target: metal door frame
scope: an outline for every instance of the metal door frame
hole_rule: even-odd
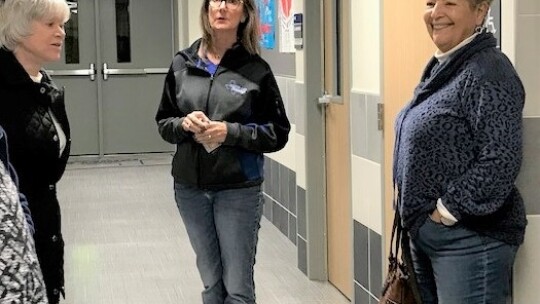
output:
[[[97,100],[96,104],[97,120],[97,135],[98,139],[97,146],[98,157],[101,158],[105,155],[104,112],[103,80],[104,82],[109,75],[142,74],[165,74],[169,68],[153,68],[153,67],[141,69],[107,69],[107,63],[104,62],[101,35],[101,20],[100,1],[94,1],[94,32],[95,50],[96,54],[95,61],[90,64],[88,69],[61,69],[63,70],[54,69],[47,71],[53,76],[89,76],[91,81],[96,81],[96,91]],[[172,43],[171,54],[171,59],[179,48],[181,44],[186,45],[188,37],[188,12],[187,10],[188,0],[169,0],[171,7],[170,11],[172,23],[171,39]],[[96,154],[81,154],[91,156]]]
[[[319,98],[323,96],[324,78],[323,64],[324,56],[323,51],[324,47],[323,18],[323,0],[304,1],[305,22],[304,31],[304,69],[306,93],[306,135],[305,139],[306,161],[306,219],[307,243],[306,247],[307,263],[307,274],[309,279],[327,281],[328,277],[327,264],[326,212],[325,138],[325,122],[324,107],[319,106]],[[307,64],[317,62],[321,64]]]

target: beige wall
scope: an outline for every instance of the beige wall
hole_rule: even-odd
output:
[[[189,0],[187,5],[189,22],[188,39],[188,43],[190,44],[197,39],[201,37],[200,22],[200,8],[203,2],[202,0]]]
[[[381,143],[377,141],[370,141],[369,137],[379,137],[383,134],[376,129],[376,124],[368,124],[369,120],[376,119],[377,114],[375,110],[381,94],[381,10],[379,1],[365,0],[351,1],[351,57],[352,71],[351,75],[352,83],[351,101],[352,105],[351,120],[351,141],[361,146],[366,146]],[[365,156],[352,153],[351,157],[352,167],[351,174],[353,219],[379,234],[382,234],[382,169],[380,161],[367,157],[367,151]],[[355,121],[360,121],[362,126],[361,130],[355,128]],[[363,152],[375,147],[364,147]],[[380,152],[382,147],[374,149]],[[364,139],[358,143],[358,138]],[[360,109],[359,114],[356,109]]]

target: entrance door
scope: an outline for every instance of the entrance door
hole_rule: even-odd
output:
[[[161,95],[164,78],[174,53],[174,31],[173,0],[112,0],[78,1],[68,1],[73,15],[66,26],[66,39],[64,51],[61,61],[47,66],[57,84],[66,87],[66,106],[72,129],[72,155],[94,155],[172,151],[173,147],[162,140],[158,133],[154,118]]]
[[[350,0],[328,0],[324,2],[324,65],[324,89],[327,94],[325,117],[325,136],[327,213],[328,275],[328,280],[348,298],[352,298],[353,279],[352,274],[352,221],[351,188],[351,157],[349,123],[350,68],[349,19],[348,9],[350,5]]]

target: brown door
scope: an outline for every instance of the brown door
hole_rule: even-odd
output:
[[[392,158],[394,142],[394,121],[398,111],[411,99],[414,88],[417,84],[424,66],[435,51],[434,47],[427,33],[423,18],[423,13],[425,9],[425,1],[383,1],[383,53],[383,76],[384,123],[385,177],[385,239],[389,242],[393,217],[392,198],[393,193],[392,182]]]
[[[349,39],[349,18],[348,9],[350,5],[350,0],[324,0],[324,85],[328,103],[326,104],[325,119],[326,142],[325,146],[326,162],[327,227],[328,261],[328,273],[329,281],[341,291],[347,298],[351,299],[353,291],[352,262],[352,216],[351,193],[351,168],[350,161],[351,155],[349,130],[350,126],[349,121],[350,64],[349,55],[350,50]]]

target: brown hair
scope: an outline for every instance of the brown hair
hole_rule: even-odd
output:
[[[260,22],[257,8],[255,4],[254,0],[242,0],[244,13],[246,20],[240,23],[238,29],[237,34],[238,40],[250,54],[260,54]],[[208,16],[209,6],[209,0],[205,0],[202,5],[200,14],[201,28],[203,33],[202,38],[203,43],[208,49],[212,49],[213,45],[212,34],[213,36],[213,30],[210,24]]]

